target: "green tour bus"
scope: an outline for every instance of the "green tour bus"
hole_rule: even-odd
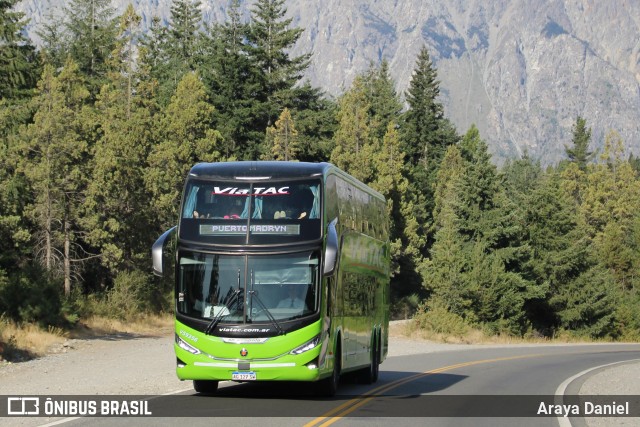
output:
[[[377,381],[380,364],[388,354],[390,252],[387,207],[383,196],[329,163],[279,162],[247,162],[200,163],[192,168],[186,179],[178,226],[167,231],[152,245],[153,271],[159,276],[175,270],[175,351],[177,358],[177,375],[182,380],[192,380],[198,393],[215,393],[219,381],[316,381],[318,394],[335,395],[341,373],[353,372],[368,384]],[[174,249],[170,258],[166,250],[170,241]]]

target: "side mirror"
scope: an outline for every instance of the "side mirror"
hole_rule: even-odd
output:
[[[324,261],[323,274],[326,278],[326,276],[332,276],[334,273],[336,268],[338,257],[339,247],[338,240],[338,236],[336,227],[338,219],[336,217],[327,227],[327,232],[325,252]]]
[[[170,229],[164,232],[155,242],[152,247],[152,251],[153,271],[155,275],[159,276],[163,276],[164,270],[164,250],[166,246],[170,240],[171,236],[175,231],[176,227],[175,226]]]

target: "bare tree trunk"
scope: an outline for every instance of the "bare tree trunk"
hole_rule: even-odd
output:
[[[48,272],[50,271],[53,265],[53,253],[52,232],[53,234],[52,225],[52,208],[51,195],[48,191],[47,198],[47,203],[45,223],[45,266]]]
[[[70,225],[68,221],[65,221],[64,230],[64,290],[65,296],[69,296],[71,292],[71,270],[70,247]]]

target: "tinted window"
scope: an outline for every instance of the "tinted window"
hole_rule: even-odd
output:
[[[273,244],[320,239],[321,233],[321,188],[319,180],[265,182],[255,183],[191,180],[186,187],[182,210],[182,218],[180,226],[180,237],[186,240],[235,245],[248,243],[253,244]]]

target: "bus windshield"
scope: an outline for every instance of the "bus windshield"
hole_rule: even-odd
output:
[[[319,305],[318,278],[318,256],[316,252],[306,251],[292,254],[272,255],[230,255],[182,252],[179,258],[177,312],[190,317],[208,320],[223,324],[268,323],[292,320],[316,313]]]
[[[187,183],[181,216],[180,237],[186,240],[207,242],[221,244],[272,244],[314,240],[321,237],[320,214],[321,210],[320,181],[316,179],[252,183],[216,181],[192,179]]]

